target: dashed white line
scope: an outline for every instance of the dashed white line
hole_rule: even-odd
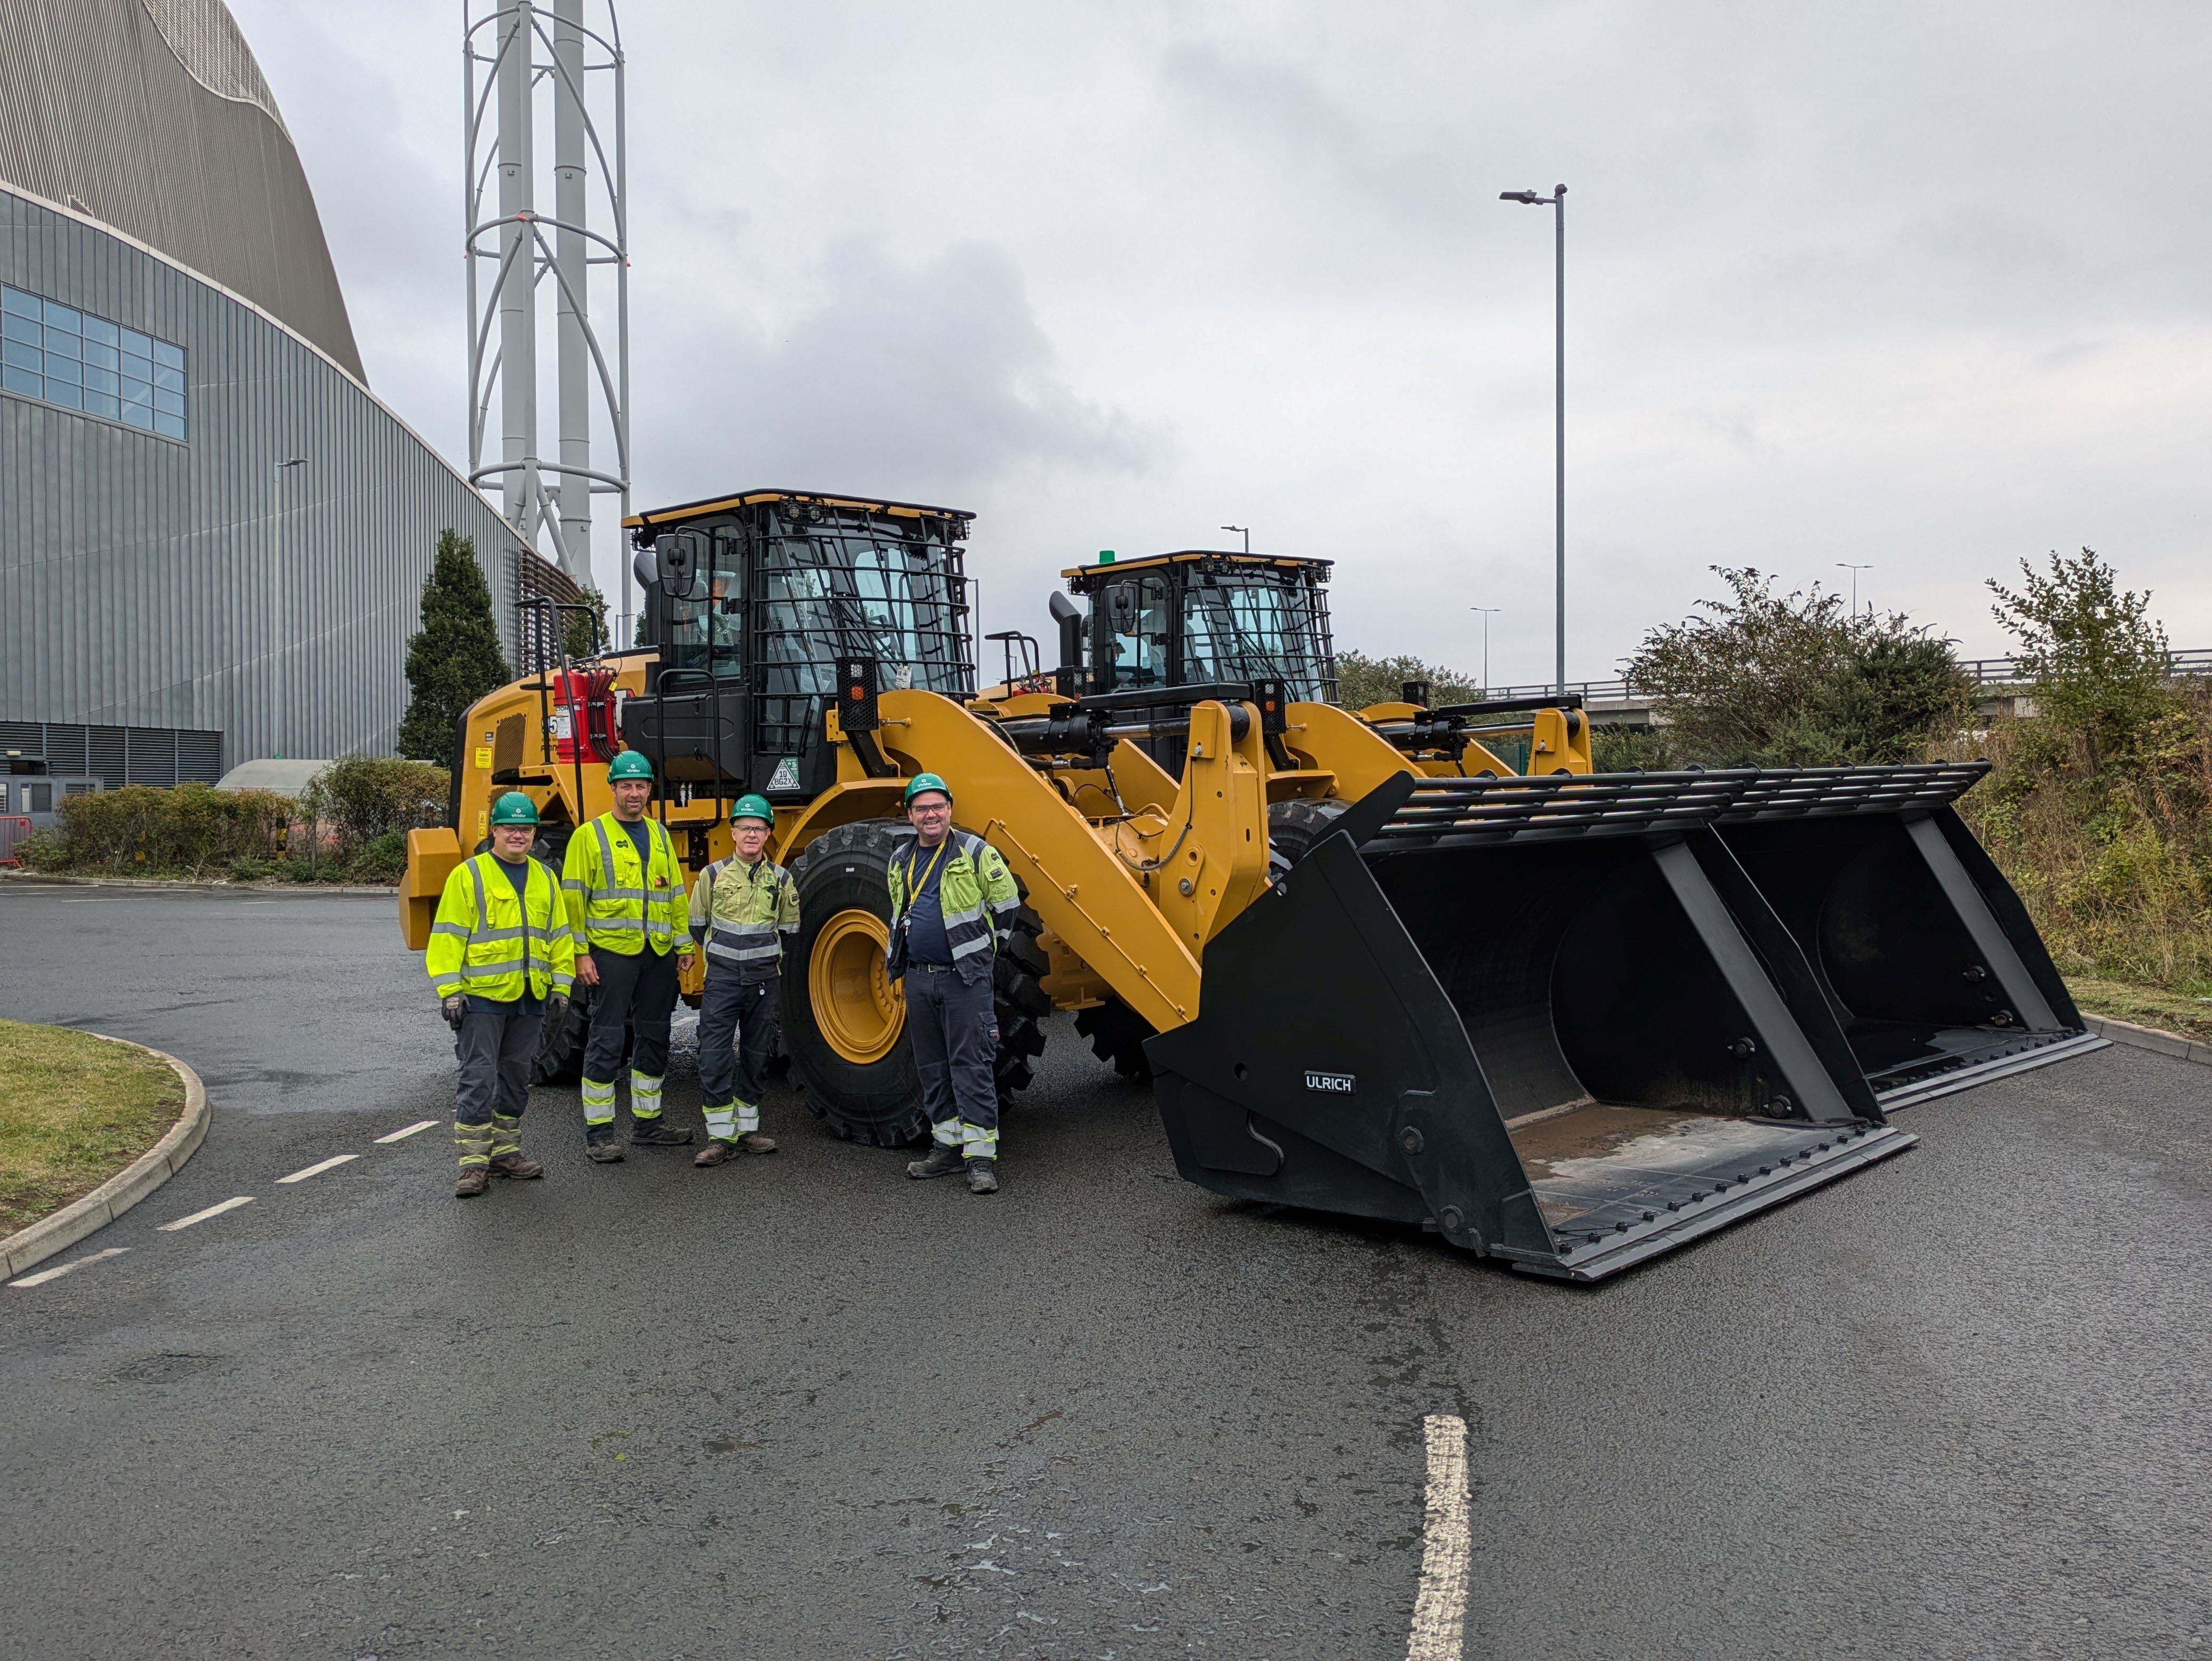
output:
[[[252,1202],[254,1196],[236,1196],[187,1216],[157,1226],[160,1232],[176,1232],[227,1212]]]
[[[358,1158],[356,1153],[344,1153],[327,1159],[301,1170],[276,1179],[281,1185],[295,1183]]]
[[[426,1129],[430,1129],[443,1122],[433,1119],[421,1121],[403,1129],[374,1139],[374,1142],[380,1145],[395,1143]]]
[[[1428,1474],[1425,1520],[1425,1546],[1420,1579],[1407,1653],[1408,1661],[1459,1661],[1462,1654],[1469,1553],[1468,1506],[1465,1422],[1456,1415],[1432,1415],[1425,1418]]]
[[[131,1248],[110,1248],[84,1256],[65,1263],[16,1279],[8,1283],[11,1287],[26,1288],[43,1284],[67,1275],[81,1267],[125,1254]]]

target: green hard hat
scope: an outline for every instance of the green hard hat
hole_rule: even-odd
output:
[[[537,825],[539,822],[539,814],[532,800],[523,792],[510,790],[498,798],[489,815],[489,823],[493,825],[515,824]]]
[[[765,797],[757,794],[748,794],[737,800],[731,811],[730,818],[733,825],[738,819],[747,818],[756,818],[774,828],[774,811]]]
[[[639,750],[624,750],[614,757],[609,767],[608,776],[610,783],[629,779],[653,780],[653,773],[650,762]]]
[[[952,800],[952,794],[944,779],[935,773],[925,771],[915,775],[906,785],[902,798],[902,806],[910,806],[917,794],[934,791],[944,794],[949,804]]]

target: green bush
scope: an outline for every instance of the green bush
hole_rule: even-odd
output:
[[[39,868],[58,871],[196,877],[225,875],[238,859],[274,859],[291,817],[292,803],[269,791],[219,792],[204,784],[189,783],[171,790],[136,785],[64,798],[59,810],[60,835],[38,850]]]
[[[1377,703],[1399,702],[1404,682],[1422,681],[1429,683],[1431,706],[1476,701],[1484,695],[1479,683],[1457,672],[1425,663],[1409,654],[1376,658],[1347,648],[1336,654],[1337,703],[1354,712]]]
[[[1731,597],[1698,602],[1698,615],[1650,630],[1627,669],[1629,682],[1653,697],[1676,756],[1711,765],[1832,765],[1900,761],[1918,755],[1933,732],[1958,727],[1968,690],[1947,641],[1931,637],[1901,614],[1854,613],[1841,596],[1820,588],[1776,595],[1772,578],[1754,569],[1714,567]]]
[[[448,807],[449,775],[445,768],[401,758],[354,755],[336,761],[316,776],[301,798],[302,815],[335,832],[338,862],[350,865],[380,838],[398,832],[404,866],[404,832],[411,828],[443,823]]]
[[[405,833],[392,830],[371,839],[354,859],[348,872],[349,879],[356,882],[381,884],[396,883],[405,871],[407,855]]]

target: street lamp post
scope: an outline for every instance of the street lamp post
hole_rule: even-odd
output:
[[[1568,188],[1561,182],[1547,198],[1529,191],[1500,192],[1500,199],[1531,205],[1549,205],[1555,209],[1555,691],[1563,697],[1565,690],[1565,475],[1564,199]]]
[[[270,656],[269,678],[275,692],[270,729],[277,742],[276,754],[281,759],[285,750],[287,697],[276,666],[285,653],[288,636],[284,611],[284,567],[283,548],[284,484],[289,471],[306,465],[306,457],[294,457],[275,462],[274,563],[270,611],[275,638]]]
[[[1489,616],[1500,611],[1503,608],[1474,606],[1468,609],[1483,615],[1483,690],[1486,697],[1490,690],[1490,634]]]
[[[1249,528],[1233,525],[1222,525],[1217,528],[1242,534],[1243,539],[1243,551],[1246,555],[1249,555]]]
[[[1851,588],[1851,611],[1854,616],[1857,611],[1858,587],[1858,573],[1873,568],[1871,563],[1856,564],[1845,562],[1837,562],[1838,569],[1847,569],[1852,570]]]

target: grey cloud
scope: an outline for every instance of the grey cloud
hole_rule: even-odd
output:
[[[1085,399],[1066,381],[1055,349],[1029,302],[1017,264],[1001,247],[960,243],[917,267],[900,265],[872,241],[853,238],[833,246],[824,260],[821,303],[772,336],[734,316],[718,328],[641,330],[640,362],[654,364],[653,401],[640,407],[641,499],[756,483],[873,490],[925,498],[964,497],[1014,472],[1041,469],[1138,475],[1151,466],[1169,442],[1164,429]]]

